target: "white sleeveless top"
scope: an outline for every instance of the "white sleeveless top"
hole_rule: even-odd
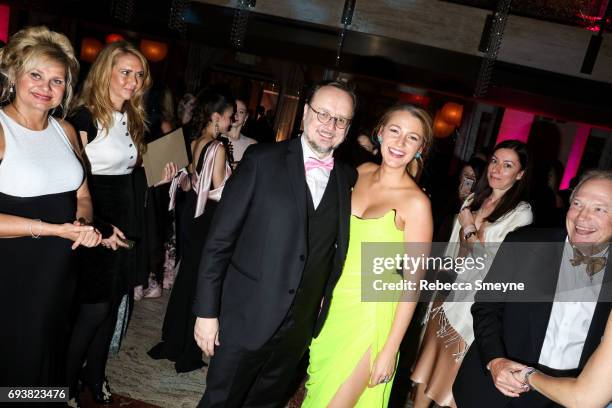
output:
[[[41,131],[34,131],[20,125],[0,109],[0,123],[3,129],[5,145],[4,157],[0,163],[0,192],[14,197],[33,197],[77,190],[84,181],[84,170],[72,147],[61,125],[53,118],[49,117],[47,127]]]
[[[95,139],[86,145],[85,150],[86,154],[91,166],[91,173],[95,175],[124,175],[132,173],[138,157],[138,152],[129,133],[127,125],[127,114],[118,112],[113,112],[113,126],[109,129],[107,133],[98,126],[98,133]]]

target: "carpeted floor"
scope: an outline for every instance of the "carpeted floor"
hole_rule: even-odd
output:
[[[143,299],[135,304],[133,316],[120,352],[110,357],[107,368],[107,374],[111,388],[116,400],[114,407],[150,408],[154,407],[173,408],[192,408],[196,406],[202,395],[205,385],[206,367],[186,374],[177,374],[171,361],[163,360],[152,360],[146,352],[160,340],[162,323],[170,292],[164,291],[163,297],[155,299]],[[389,405],[390,408],[411,407],[411,403],[406,400],[408,386],[398,381],[395,388],[399,388],[399,398],[393,398]],[[86,394],[82,398],[84,408],[95,406]],[[402,368],[403,372],[410,372],[407,368]]]
[[[170,292],[164,290],[164,294],[161,298],[153,299],[144,299],[135,303],[134,312],[123,344],[119,353],[110,357],[107,368],[107,374],[113,394],[118,394],[161,407],[175,408],[191,408],[196,406],[202,395],[205,384],[206,368],[183,374],[177,374],[174,369],[173,363],[167,360],[153,360],[145,353],[153,346],[159,342],[164,315]]]

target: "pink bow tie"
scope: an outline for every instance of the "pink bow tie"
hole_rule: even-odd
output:
[[[324,160],[320,160],[315,158],[309,157],[305,162],[305,171],[307,172],[313,169],[317,168],[321,168],[331,172],[334,166],[334,158],[332,157],[328,158]]]

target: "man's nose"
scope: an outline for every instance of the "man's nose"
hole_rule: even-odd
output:
[[[590,214],[590,210],[587,207],[583,207],[578,210],[577,219],[580,220],[584,220],[588,218]]]
[[[337,118],[333,117],[325,124],[325,126],[334,130],[338,129],[337,128]]]

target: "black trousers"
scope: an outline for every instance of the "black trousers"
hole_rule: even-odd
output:
[[[300,363],[308,348],[312,335],[313,323],[297,324],[291,320],[287,320],[270,340],[258,350],[248,350],[226,338],[216,350],[208,369],[205,392],[197,407],[204,408],[239,408],[283,408],[290,398],[293,388],[300,379]]]

